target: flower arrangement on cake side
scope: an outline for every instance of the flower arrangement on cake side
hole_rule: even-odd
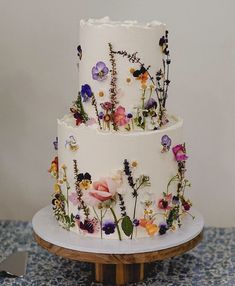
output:
[[[82,84],[76,101],[70,110],[74,117],[76,125],[85,124],[87,125],[98,124],[100,130],[128,131],[139,130],[156,130],[168,124],[166,106],[166,102],[168,95],[168,89],[170,82],[169,77],[170,55],[168,47],[168,31],[166,31],[164,36],[159,39],[159,45],[162,55],[162,67],[159,68],[155,76],[151,75],[149,70],[150,66],[145,65],[138,56],[137,52],[131,54],[126,51],[120,50],[115,51],[112,43],[108,43],[109,55],[109,64],[98,59],[91,70],[91,76],[93,81],[97,81],[102,84],[102,82],[110,81],[109,96],[109,101],[104,101],[98,105],[96,98],[97,96],[101,98],[105,95],[102,89],[96,96],[92,89],[92,86],[87,83]],[[129,95],[123,95],[117,85],[118,77],[118,71],[116,61],[116,57],[123,57],[130,63],[129,74],[126,79],[126,85],[138,83],[140,92],[139,101],[129,110],[124,106],[119,103],[120,97]],[[91,119],[85,111],[86,105],[90,104],[94,107],[96,117]],[[78,54],[80,61],[82,58],[82,49],[80,44],[78,47]]]
[[[163,157],[164,153],[171,152],[176,164],[178,165],[178,173],[170,179],[161,198],[154,198],[154,194],[151,190],[151,179],[148,175],[140,174],[137,178],[133,175],[141,162],[131,161],[124,159],[123,166],[111,176],[105,176],[93,181],[92,176],[87,170],[80,172],[76,158],[73,160],[74,172],[74,181],[75,189],[72,190],[67,180],[66,167],[63,163],[59,169],[58,164],[58,156],[53,160],[49,169],[49,172],[56,181],[54,187],[54,193],[52,197],[53,210],[56,218],[65,229],[76,228],[84,234],[95,234],[100,233],[100,239],[117,232],[119,240],[130,238],[138,238],[138,232],[141,228],[151,237],[164,234],[168,231],[174,231],[177,227],[181,227],[181,218],[186,214],[190,215],[189,211],[192,205],[191,201],[185,197],[185,192],[186,188],[191,186],[190,182],[185,178],[187,154],[186,153],[185,144],[180,144],[171,148],[171,140],[166,134],[161,139]],[[132,209],[126,207],[126,194],[130,193],[133,200],[133,205]],[[70,202],[77,209],[76,213],[70,211],[69,206]],[[137,217],[136,213],[136,209],[142,209],[142,215]],[[65,193],[61,192],[63,187],[66,191]],[[141,200],[138,199],[141,192]],[[65,149],[68,143],[65,142]],[[74,152],[72,148],[69,152]]]

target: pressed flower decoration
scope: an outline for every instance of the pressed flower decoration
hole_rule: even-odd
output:
[[[84,84],[83,86],[82,84],[81,91],[81,95],[83,99],[83,102],[85,102],[89,100],[92,96],[93,93],[92,92],[91,88],[88,84]]]
[[[89,119],[89,118],[87,114],[84,109],[82,101],[82,96],[80,91],[78,94],[77,100],[76,100],[73,105],[70,109],[71,112],[76,121],[76,125],[81,125],[79,124],[86,123]]]
[[[49,169],[48,170],[48,171],[51,175],[53,177],[56,179],[58,178],[58,158],[57,155],[51,163],[51,165]]]
[[[163,135],[161,139],[161,145],[163,146],[162,153],[167,152],[170,150],[171,144],[171,140],[169,136],[167,135]]]
[[[152,192],[148,189],[151,185],[149,176],[145,175],[134,176],[139,164],[135,161],[129,162],[126,158],[123,163],[123,170],[117,170],[112,176],[102,177],[98,180],[92,182],[92,177],[89,172],[82,173],[78,171],[77,161],[74,160],[75,191],[71,191],[67,178],[66,166],[62,164],[59,173],[57,156],[52,162],[52,165],[49,171],[56,180],[52,201],[53,209],[55,216],[63,225],[67,229],[73,227],[77,227],[81,232],[90,234],[99,233],[101,238],[107,235],[117,234],[120,241],[125,236],[131,239],[138,234],[138,230],[142,229],[151,237],[157,235],[163,235],[169,231],[181,226],[181,218],[183,214],[189,214],[192,204],[190,200],[185,197],[185,189],[191,185],[185,177],[186,170],[185,165],[188,158],[186,151],[185,144],[179,144],[172,147],[172,155],[178,167],[178,172],[167,184],[166,192],[163,192],[162,198],[155,200]],[[128,214],[125,202],[125,194],[129,192],[133,198],[133,212]],[[162,145],[170,149],[169,137],[164,135],[161,141]],[[78,209],[79,214],[73,214],[69,208],[69,203]],[[109,109],[109,103],[105,103],[103,109]],[[140,216],[140,209],[144,210]],[[176,191],[170,190],[174,187]],[[140,201],[138,199],[141,193]],[[116,211],[119,206],[119,212]],[[109,214],[108,219],[105,217]]]
[[[109,70],[105,63],[101,61],[97,62],[95,66],[92,69],[92,77],[94,80],[101,81],[105,80],[107,77]]]
[[[129,123],[130,119],[130,118],[127,117],[125,108],[123,106],[119,106],[115,111],[114,114],[114,121],[117,126],[123,126]]]
[[[77,54],[80,60],[82,59],[82,49],[80,44],[77,48]]]
[[[115,227],[116,229],[115,223],[112,221],[108,221],[104,222],[104,223],[102,227],[103,232],[104,231],[106,235],[109,235],[115,232]]]
[[[191,201],[185,198],[185,191],[186,187],[190,187],[191,185],[189,181],[185,177],[185,171],[186,173],[185,165],[188,158],[186,151],[185,144],[178,144],[172,148],[173,155],[178,165],[178,172],[169,182],[167,186],[167,192],[163,192],[163,198],[158,201],[157,205],[159,209],[165,212],[164,217],[165,215],[165,222],[160,225],[159,234],[161,235],[166,233],[170,229],[174,230],[177,223],[180,228],[181,224],[181,218],[182,214],[186,213],[190,215],[189,211],[192,205]],[[169,191],[170,186],[175,183],[177,187],[176,194],[172,195]]]
[[[185,161],[189,158],[188,157],[186,154],[185,144],[181,144],[174,146],[172,149],[173,152],[176,160],[178,162]]]
[[[70,134],[69,139],[66,140],[65,144],[65,148],[69,150],[74,152],[78,150],[78,148],[79,148],[76,140],[74,136],[72,134],[71,136]]]
[[[54,142],[53,140],[53,145],[55,150],[57,151],[58,149],[58,138],[57,136]]]

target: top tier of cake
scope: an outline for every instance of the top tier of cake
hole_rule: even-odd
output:
[[[79,79],[80,99],[73,111],[74,113],[77,107],[82,116],[78,117],[77,123],[83,122],[89,125],[95,122],[100,129],[105,130],[127,131],[136,130],[150,130],[157,129],[164,125],[168,122],[165,108],[165,104],[169,82],[169,68],[168,33],[164,24],[155,21],[145,24],[141,24],[135,21],[126,21],[122,22],[112,21],[107,17],[98,20],[90,19],[87,21],[81,19],[80,26],[80,45],[78,46],[79,66]]]

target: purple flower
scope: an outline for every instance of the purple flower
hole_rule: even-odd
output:
[[[159,226],[159,234],[161,235],[165,234],[168,229],[168,225],[165,223],[160,223]]]
[[[85,102],[91,98],[93,93],[92,92],[91,87],[87,84],[83,84],[85,85],[82,85],[81,91],[81,95],[83,99],[84,103]]]
[[[76,220],[80,220],[80,215],[78,214],[76,214],[75,218]]]
[[[150,98],[145,105],[146,110],[147,109],[151,109],[153,108],[156,109],[157,107],[157,103],[155,99],[151,98]]]
[[[57,150],[58,150],[58,138],[57,136],[54,142],[53,140],[54,149]]]
[[[179,203],[179,197],[177,196],[173,196],[172,201],[173,206],[174,205],[178,205]]]
[[[134,219],[133,221],[133,225],[137,227],[138,225],[139,227],[139,220],[138,219]]]
[[[77,48],[77,54],[80,60],[82,59],[82,49],[80,44]]]
[[[93,221],[89,219],[85,219],[84,222],[80,222],[80,229],[81,229],[88,232],[89,233],[94,233],[95,231],[94,225]]]
[[[128,113],[127,116],[127,118],[131,119],[133,116],[131,113]]]
[[[116,227],[114,222],[110,221],[107,221],[103,224],[102,229],[105,233],[107,235],[111,234],[115,232],[115,227]]]
[[[171,145],[171,140],[169,136],[168,135],[164,135],[163,137],[162,135],[161,142],[161,143],[163,147],[167,147],[168,151]]]
[[[100,61],[95,64],[97,65],[92,68],[92,78],[95,80],[102,81],[106,79],[107,77],[107,73],[108,75],[109,70],[105,64],[104,62]]]
[[[104,113],[102,111],[98,113],[100,114],[98,115],[99,117],[99,119],[103,119],[104,117]]]

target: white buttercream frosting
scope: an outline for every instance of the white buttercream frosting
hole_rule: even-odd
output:
[[[100,26],[121,27],[136,27],[146,29],[157,26],[164,25],[166,24],[164,24],[155,20],[151,21],[152,22],[143,23],[139,22],[136,20],[131,21],[131,20],[120,21],[116,21],[112,20],[107,16],[99,19],[91,19],[93,18],[86,20],[83,19],[80,21],[80,25],[83,26],[87,25],[92,26],[92,25],[96,26]]]

